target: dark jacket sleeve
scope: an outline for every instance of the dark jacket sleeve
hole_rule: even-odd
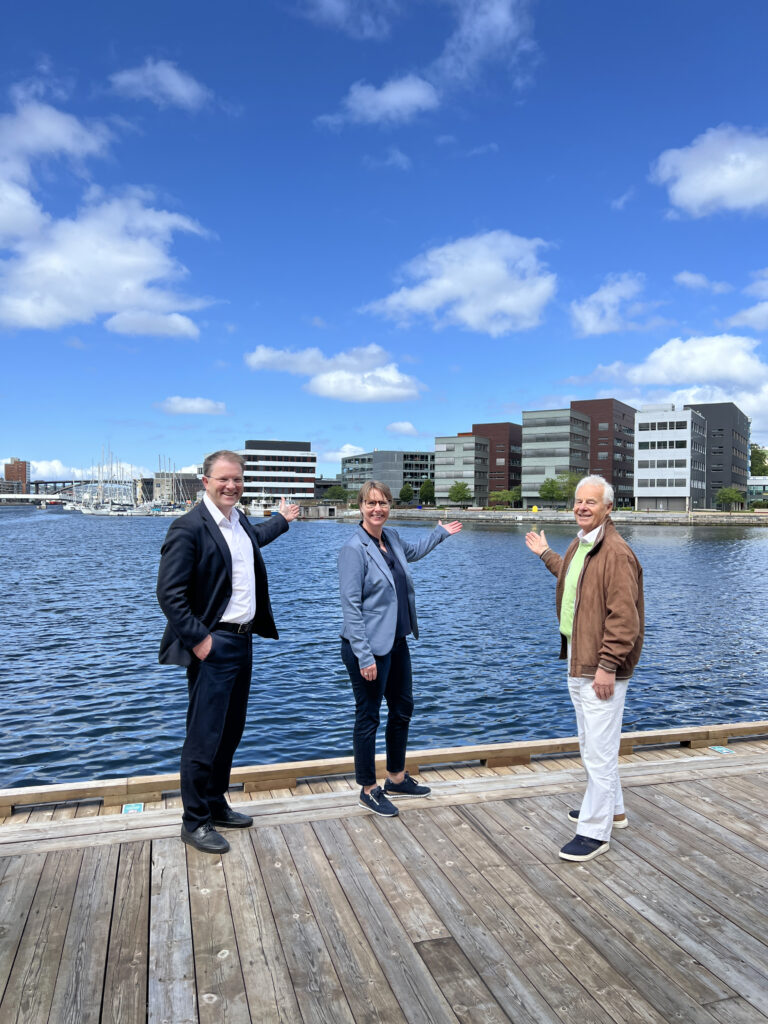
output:
[[[256,537],[257,543],[260,548],[270,543],[289,529],[289,522],[279,513],[274,513],[264,523],[254,524],[248,521],[248,525]]]
[[[178,519],[169,530],[162,548],[157,587],[157,599],[171,629],[183,646],[190,651],[209,634],[209,630],[201,620],[194,615],[189,600],[190,587],[199,561],[199,553],[194,532]]]

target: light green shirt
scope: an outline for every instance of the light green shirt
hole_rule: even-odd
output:
[[[560,632],[570,640],[572,633],[577,587],[586,556],[593,546],[593,541],[586,542],[582,539],[569,565],[565,581],[560,616]]]

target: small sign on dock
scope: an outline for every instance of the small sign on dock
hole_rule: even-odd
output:
[[[138,803],[132,803],[124,804],[122,808],[122,814],[137,814],[143,812],[144,808],[144,802],[140,802]]]

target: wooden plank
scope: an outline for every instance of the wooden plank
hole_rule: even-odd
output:
[[[348,1003],[289,851],[281,832],[276,828],[263,828],[249,833],[267,890],[304,1024],[355,1024]]]
[[[294,1024],[301,1019],[285,956],[271,911],[269,900],[250,837],[245,832],[231,837],[231,852],[222,859],[250,1013],[253,1024]]]
[[[368,936],[375,937],[376,946],[384,952],[380,960],[381,967],[396,998],[409,1024],[458,1024],[458,1019],[411,943],[401,924],[346,831],[340,822],[315,822],[313,828],[356,916]]]
[[[414,884],[406,867],[399,861],[368,816],[345,822],[345,828],[357,848],[360,856],[386,896],[389,905],[399,919],[413,943],[451,936],[449,932],[420,891]]]
[[[0,862],[0,1000],[5,989],[12,968],[19,944],[45,863],[45,856],[41,854],[34,854],[27,857],[14,857]],[[0,1013],[2,1013],[2,1002],[0,1001]]]
[[[180,839],[155,840],[152,845],[151,876],[147,1024],[198,1024],[196,993],[187,879],[185,849]]]
[[[446,925],[497,1002],[517,1024],[557,1022],[563,1019],[549,1004],[541,992],[559,985],[576,987],[574,980],[565,969],[560,967],[528,929],[507,912],[496,894],[492,893],[470,866],[462,869],[456,863],[458,855],[445,840],[443,850],[437,852],[435,845],[441,837],[434,825],[431,836],[426,821],[421,825],[422,812],[413,811],[408,814],[408,828],[401,818],[396,826],[387,830],[386,839],[403,864],[408,866],[417,885]],[[420,825],[417,840],[410,827],[415,817]],[[605,1015],[595,1006],[597,1022],[605,1020]],[[423,847],[427,844],[437,855],[439,862]],[[539,988],[533,978],[541,983],[545,976],[550,980]],[[380,829],[393,823],[377,822]],[[558,1009],[562,1003],[558,995]]]
[[[477,826],[502,852],[509,851],[509,858],[529,889],[557,911],[588,942],[595,936],[600,936],[599,949],[601,956],[668,1021],[681,1019],[681,1009],[687,1024],[711,1024],[712,1017],[698,1004],[732,995],[734,991],[700,966],[664,935],[619,899],[600,881],[600,873],[557,860],[545,866],[529,855],[541,846],[542,834],[557,835],[558,822],[566,807],[553,818],[542,809],[534,816],[526,809],[500,802],[478,807],[463,807],[459,813]],[[525,889],[521,905],[532,927],[536,927],[538,910]],[[529,854],[519,854],[510,838],[515,837]],[[600,984],[588,990],[600,992]]]
[[[221,856],[214,856],[189,848],[187,852],[187,863],[196,983],[198,994],[198,1011],[200,1024],[250,1024],[251,1017],[248,1008],[242,969],[240,963]]]
[[[476,832],[467,817],[447,808],[408,817],[409,829],[473,909],[536,988],[551,1004],[564,1022],[621,1020],[623,1024],[665,1024],[664,1020],[647,1002],[639,992],[629,993],[621,974],[613,969],[595,946],[589,943],[547,902],[534,894],[497,846]],[[507,848],[514,855],[517,845],[512,835],[507,837]],[[508,1010],[508,1004],[491,988],[503,1008]],[[472,956],[462,944],[471,961]]]
[[[382,1024],[406,1024],[406,1020],[378,962],[380,951],[373,935],[366,927],[367,922],[358,922],[310,824],[283,826],[282,833],[302,880],[313,913],[347,999],[354,1020]],[[368,942],[374,943],[374,950]]]
[[[146,1020],[148,988],[148,948],[151,850],[149,842],[124,843],[119,849],[119,858],[105,974],[101,1024],[142,1024]]]
[[[118,860],[118,849],[114,847],[90,848],[84,852],[51,1005],[50,1020],[63,1024],[99,1024],[105,966]]]
[[[45,802],[59,803],[88,796],[99,796],[111,807],[141,799],[156,800],[165,792],[179,789],[179,777],[176,773],[17,788],[0,790],[0,818],[9,815],[14,805]],[[414,775],[420,765],[447,764],[453,762],[482,761],[489,765],[524,763],[533,756],[578,750],[577,737],[566,737],[407,751],[407,768]],[[246,790],[273,789],[276,783],[293,787],[298,778],[351,774],[353,770],[353,758],[345,757],[233,768],[232,783],[243,783]],[[626,746],[680,742],[727,743],[729,736],[768,735],[768,721],[751,722],[709,725],[624,733],[620,742]],[[385,756],[379,755],[376,760],[378,777],[384,777]]]
[[[449,936],[417,942],[416,948],[462,1024],[510,1024],[510,1018],[505,1014],[454,939]]]
[[[0,1018],[4,1024],[47,1024],[79,871],[83,855],[82,850],[48,854],[25,925],[17,953],[0,1008]]]
[[[768,838],[762,818],[756,820],[753,815],[738,817],[732,812],[733,802],[726,796],[722,795],[714,788],[706,786],[704,781],[694,782],[685,781],[675,784],[673,790],[675,797],[697,812],[722,826],[747,841],[759,850],[768,850]],[[658,791],[665,795],[670,795],[666,784],[659,784]]]
[[[766,1024],[768,1018],[753,1007],[745,1000],[739,997],[733,998],[710,1004],[708,1008],[719,1024]]]

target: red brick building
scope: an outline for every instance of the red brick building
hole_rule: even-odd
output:
[[[19,482],[24,485],[24,491],[28,490],[27,486],[31,478],[31,462],[20,460],[16,458],[11,458],[10,462],[6,463],[4,468],[5,478],[6,481]]]
[[[603,476],[615,488],[614,507],[633,505],[634,489],[634,452],[635,442],[634,433],[635,409],[613,398],[586,400],[573,400],[570,407],[587,415],[591,418],[589,473]]]
[[[513,489],[521,484],[522,432],[522,425],[510,422],[472,424],[472,434],[487,438],[489,442],[489,492]]]

